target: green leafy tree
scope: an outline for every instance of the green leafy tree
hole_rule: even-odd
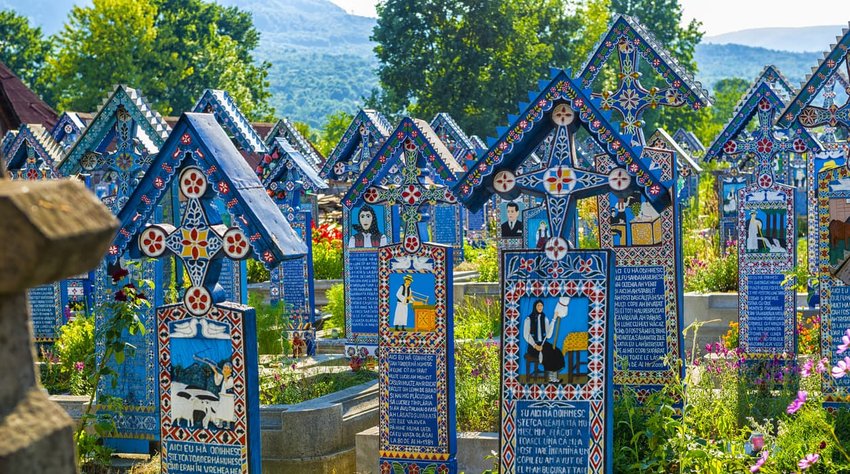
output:
[[[731,117],[738,102],[750,86],[749,82],[740,78],[729,78],[718,81],[714,86],[713,92],[715,101],[711,109],[705,110],[701,116],[701,120],[694,129],[694,132],[706,146],[719,134],[724,126]]]
[[[254,65],[252,53],[259,43],[259,34],[254,27],[250,14],[237,9],[199,0],[94,0],[91,7],[74,7],[64,28],[57,36],[58,49],[56,57],[49,62],[51,81],[54,85],[51,98],[63,109],[94,110],[114,84],[123,83],[140,89],[162,114],[178,113],[189,110],[205,88],[225,89],[232,95],[244,113],[254,120],[268,119],[274,114],[267,102],[270,96],[267,79],[269,64]]]
[[[378,73],[383,92],[379,100],[383,109],[391,115],[406,113],[428,119],[439,112],[449,112],[468,133],[486,134],[505,121],[505,114],[515,112],[516,103],[524,98],[527,90],[535,87],[537,78],[548,77],[548,68],[553,65],[556,44],[569,45],[575,41],[581,31],[565,0],[496,0],[485,2],[474,0],[388,0],[378,6],[378,19],[372,38],[377,44],[375,50],[380,62]],[[565,60],[569,46],[560,46],[561,60]]]
[[[328,157],[340,140],[355,116],[344,111],[338,111],[327,116],[327,121],[316,144],[317,147],[324,157]]]
[[[45,64],[51,48],[51,42],[45,38],[40,27],[32,26],[27,18],[20,15],[11,10],[1,10],[0,15],[0,60],[4,63],[26,84],[31,88],[37,89],[37,80]]]

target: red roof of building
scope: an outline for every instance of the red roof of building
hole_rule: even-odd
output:
[[[57,113],[19,79],[4,63],[0,62],[0,136],[10,130],[17,130],[21,124],[40,124],[48,129],[52,129],[58,119]]]

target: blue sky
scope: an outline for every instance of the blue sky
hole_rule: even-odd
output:
[[[746,29],[769,27],[792,27],[834,25],[846,25],[850,19],[850,0],[805,0],[805,2],[791,2],[787,0],[680,0],[683,7],[685,21],[696,18],[703,22],[703,28],[708,36]],[[358,15],[376,17],[375,6],[379,0],[330,0],[347,11]],[[836,30],[836,36],[841,32]]]

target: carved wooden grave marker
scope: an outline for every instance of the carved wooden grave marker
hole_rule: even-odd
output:
[[[635,185],[647,190],[656,187],[661,196],[667,191],[640,159],[640,149],[631,147],[632,136],[620,137],[588,90],[580,90],[565,71],[553,70],[551,81],[541,81],[541,91],[530,94],[531,104],[522,104],[519,115],[455,187],[466,204],[475,210],[495,192],[509,200],[526,193],[543,199],[546,218],[551,235],[540,249],[503,250],[501,258],[503,309],[500,463],[502,472],[577,472],[612,473],[612,369],[613,254],[608,250],[575,250],[569,242],[575,220],[576,199],[591,197],[614,190],[623,191]],[[607,174],[578,170],[575,136],[579,128],[586,130],[619,166]],[[551,137],[540,168],[524,169],[545,137]]]
[[[268,148],[263,140],[253,127],[247,117],[243,114],[227,91],[207,88],[190,111],[201,113],[212,113],[220,125],[227,132],[238,149],[246,154],[251,163],[255,163],[268,153]],[[226,293],[227,300],[246,304],[248,300],[247,279],[247,265],[245,261],[237,260],[223,262],[219,281]],[[215,205],[226,224],[228,216],[224,203],[216,201]],[[182,283],[182,272],[177,273]]]
[[[153,110],[138,90],[118,85],[106,98],[92,120],[68,149],[57,169],[62,176],[79,176],[85,178],[86,184],[114,214],[119,214],[171,130],[158,113]],[[97,389],[98,401],[112,396],[125,400],[122,415],[115,418],[116,431],[104,440],[105,444],[122,452],[149,453],[151,442],[159,438],[158,418],[155,412],[158,402],[156,384],[155,306],[162,304],[168,284],[163,261],[141,260],[138,273],[117,284],[134,283],[138,287],[140,278],[154,281],[155,289],[148,296],[153,306],[144,308],[139,317],[145,327],[145,334],[126,334],[124,341],[135,347],[135,351],[127,353],[123,363],[112,367],[118,374],[116,387],[104,382]],[[105,260],[90,274],[92,307],[102,307],[107,301],[112,301],[115,287],[109,266]],[[112,245],[106,257],[114,264],[124,265],[130,261]],[[95,313],[95,328],[103,328],[108,315],[104,310]],[[103,338],[95,337],[95,354],[103,354]],[[109,412],[108,407],[98,406],[98,412]]]
[[[739,345],[750,358],[773,357],[784,354],[792,358],[796,353],[796,308],[794,282],[784,285],[785,274],[793,269],[796,263],[796,243],[793,187],[777,181],[774,174],[774,162],[781,153],[803,153],[820,149],[817,143],[801,126],[793,126],[784,132],[788,138],[779,138],[773,124],[775,115],[783,103],[767,82],[761,80],[739,109],[744,117],[741,123],[749,122],[753,115],[758,114],[759,127],[745,136],[740,129],[736,130],[724,145],[724,153],[731,155],[753,155],[757,161],[753,183],[738,191],[739,330]]]
[[[171,254],[181,259],[191,281],[179,303],[156,307],[156,335],[158,343],[159,427],[161,432],[163,472],[178,473],[217,470],[240,472],[260,472],[258,370],[255,314],[253,308],[224,300],[225,294],[217,280],[223,258],[244,259],[252,255],[271,268],[292,254],[303,254],[306,250],[266,193],[260,182],[222,129],[211,115],[185,113],[180,119],[143,180],[120,215],[122,226],[114,245],[123,250],[133,241],[137,241],[139,251],[147,257],[158,258]],[[157,203],[165,197],[176,177],[183,205],[179,227],[168,224],[145,224],[153,219]],[[234,226],[221,225],[220,212],[211,205],[214,200],[225,202]]]
[[[841,69],[849,71],[848,50],[850,46],[850,28],[845,28],[830,51],[824,55],[795,96],[781,114],[776,126],[790,128],[798,125],[808,128],[823,126],[826,137],[823,152],[809,166],[809,171],[816,171],[818,164],[822,168],[817,175],[817,245],[815,249],[818,263],[816,276],[819,280],[821,331],[821,355],[830,358],[830,365],[835,365],[841,356],[835,352],[843,334],[850,325],[850,289],[846,263],[848,245],[846,227],[850,214],[846,205],[850,197],[850,170],[846,167],[850,157],[848,143],[835,141],[834,129],[840,127],[847,131],[850,126],[850,88],[840,73]],[[843,378],[822,377],[822,388],[825,400],[824,405],[831,410],[847,407],[850,402],[850,380]],[[843,106],[836,105],[832,97],[833,81],[842,84],[848,97]],[[813,105],[814,101],[822,91],[828,101],[823,107]]]
[[[629,385],[637,391],[639,399],[675,379],[676,370],[684,355],[682,340],[683,316],[682,248],[680,238],[677,195],[666,196],[663,188],[677,190],[677,166],[685,166],[687,159],[680,149],[675,155],[658,148],[644,147],[640,157],[647,169],[663,186],[615,190],[598,197],[598,216],[601,248],[613,249],[615,254],[614,313],[614,349],[618,356],[628,359],[628,365],[615,366],[614,385]],[[620,132],[631,135],[638,145],[645,146],[643,115],[647,110],[663,107],[677,108],[687,106],[696,111],[711,104],[711,99],[699,83],[666,52],[661,44],[634,18],[618,15],[585,65],[580,76],[583,87],[591,87],[613,53],[617,54],[617,90],[596,92],[593,97],[599,98],[602,110],[612,110],[620,118]],[[645,88],[641,83],[641,60],[660,78],[662,86]],[[618,163],[603,155],[596,163],[596,171],[607,172]],[[661,129],[654,136],[672,149],[678,145]],[[684,377],[683,363],[678,376]]]
[[[325,181],[321,179],[305,157],[282,138],[276,138],[271,145],[271,149],[257,168],[257,172],[268,192],[290,224],[307,246],[306,256],[285,261],[271,272],[270,300],[273,306],[282,302],[289,317],[288,323],[293,339],[304,341],[305,355],[315,355],[315,305],[313,271],[312,240],[313,213],[306,192],[316,193],[327,188]]]
[[[378,297],[378,349],[380,397],[379,454],[381,471],[430,472],[457,473],[455,422],[453,310],[452,302],[452,248],[424,242],[420,231],[424,210],[440,204],[456,205],[455,196],[446,185],[454,183],[457,166],[451,155],[426,122],[405,117],[384,144],[343,199],[343,205],[349,208],[361,201],[370,206],[384,205],[398,206],[402,235],[400,243],[379,246],[377,290]]]

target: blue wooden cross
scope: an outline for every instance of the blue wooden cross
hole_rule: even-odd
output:
[[[121,104],[116,111],[115,138],[115,146],[114,151],[87,151],[81,159],[80,164],[84,172],[88,173],[98,169],[108,169],[104,174],[100,182],[110,183],[116,187],[115,193],[103,197],[102,201],[117,215],[126,202],[138,183],[139,177],[147,168],[152,160],[152,155],[145,152],[143,147],[139,147],[135,139],[136,135],[135,130],[136,124],[129,112]]]
[[[393,184],[386,186],[373,186],[367,189],[363,195],[364,201],[369,204],[382,204],[399,205],[404,235],[402,241],[404,250],[409,253],[415,253],[421,248],[422,240],[419,233],[419,224],[422,220],[421,206],[428,204],[444,203],[453,204],[457,202],[451,190],[445,186],[434,184],[424,184],[420,182],[422,171],[417,165],[418,155],[418,146],[409,138],[403,145],[403,162],[401,172],[401,184]]]
[[[631,176],[622,168],[616,168],[608,175],[581,170],[576,167],[578,159],[574,136],[577,124],[575,113],[569,105],[562,103],[553,108],[551,119],[555,124],[554,137],[548,149],[544,168],[526,173],[515,174],[507,169],[494,174],[493,184],[495,191],[507,199],[511,199],[519,191],[543,197],[547,208],[548,223],[552,233],[544,248],[547,256],[554,260],[560,260],[571,246],[568,242],[575,222],[576,199],[599,195],[612,190],[619,191],[628,188],[631,184]]]
[[[203,171],[195,166],[188,166],[179,175],[179,188],[181,196],[187,199],[179,228],[168,224],[151,224],[139,235],[138,242],[140,250],[148,257],[158,258],[168,251],[182,260],[191,281],[191,287],[186,290],[183,302],[190,313],[198,317],[209,312],[214,303],[213,289],[216,283],[220,264],[216,260],[226,257],[235,260],[241,260],[248,257],[251,249],[249,239],[239,227],[229,227],[211,224],[202,200],[207,192],[208,181]],[[211,199],[212,194],[207,194],[207,200]]]
[[[774,131],[774,119],[776,112],[774,105],[766,98],[761,98],[757,104],[759,125],[757,129],[746,136],[731,139],[726,142],[723,147],[724,152],[729,155],[748,154],[754,155],[756,159],[755,182],[760,188],[767,188],[773,185],[775,179],[773,173],[773,157],[778,154],[787,152],[804,153],[808,150],[808,146],[802,138],[796,138],[792,141],[779,138]]]

